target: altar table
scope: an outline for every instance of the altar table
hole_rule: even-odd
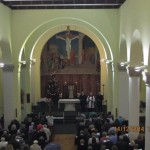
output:
[[[60,105],[61,103],[65,105],[64,111],[75,111],[75,105],[78,103],[80,103],[80,100],[78,99],[59,99],[58,104],[58,108],[60,108]]]

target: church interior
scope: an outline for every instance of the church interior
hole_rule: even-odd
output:
[[[0,3],[0,101],[0,139],[6,141],[7,145],[12,139],[13,135],[8,139],[4,135],[4,131],[17,134],[18,130],[22,131],[24,124],[27,130],[22,137],[24,144],[20,142],[18,146],[21,145],[18,149],[22,149],[22,145],[28,145],[29,149],[35,144],[44,150],[50,150],[49,146],[50,137],[55,137],[54,141],[58,147],[56,150],[83,150],[88,150],[111,149],[116,146],[117,150],[130,150],[135,148],[145,150],[149,150],[150,144],[149,140],[150,134],[150,100],[150,28],[149,30],[150,22],[149,18],[150,14],[150,2],[147,0],[100,0],[80,0],[56,0],[1,0]],[[28,140],[29,136],[37,126],[37,136],[32,137],[32,141]],[[39,132],[45,132],[44,142],[41,142]],[[89,133],[84,133],[83,139],[83,129],[88,129]],[[46,132],[48,129],[51,134],[51,136]],[[65,142],[69,140],[70,146]],[[86,134],[89,139],[84,139]],[[92,144],[94,139],[96,144]],[[15,125],[14,130],[11,127]],[[125,141],[124,137],[129,140]]]

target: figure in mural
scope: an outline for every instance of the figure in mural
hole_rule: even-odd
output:
[[[65,35],[60,35],[55,37],[58,39],[64,40],[66,43],[66,44],[67,58],[70,59],[70,58],[71,44],[72,40],[79,38],[79,36],[77,35],[73,35],[70,33],[70,29],[68,25],[67,27],[67,31]]]

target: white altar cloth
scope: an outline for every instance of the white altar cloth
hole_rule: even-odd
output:
[[[80,103],[80,100],[78,99],[59,99],[58,104],[58,108],[60,108],[60,104],[62,103],[66,105],[65,106],[64,111],[75,111],[75,105],[78,103]]]

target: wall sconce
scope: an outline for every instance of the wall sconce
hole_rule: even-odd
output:
[[[147,66],[145,65],[141,66],[134,67],[134,70],[137,72],[144,71],[145,68],[146,70]]]
[[[36,59],[30,59],[30,62],[35,63],[36,63]]]
[[[0,64],[0,68],[3,68],[4,67],[4,63],[1,62]]]
[[[122,66],[126,66],[130,63],[128,62],[122,62],[118,63],[120,64],[120,66],[124,67]]]
[[[26,61],[20,61],[18,62],[22,65],[26,65]]]
[[[106,60],[106,64],[112,63],[114,61],[112,60]]]
[[[113,61],[114,60],[102,59],[101,58],[101,62],[106,62],[106,64],[112,63]]]

